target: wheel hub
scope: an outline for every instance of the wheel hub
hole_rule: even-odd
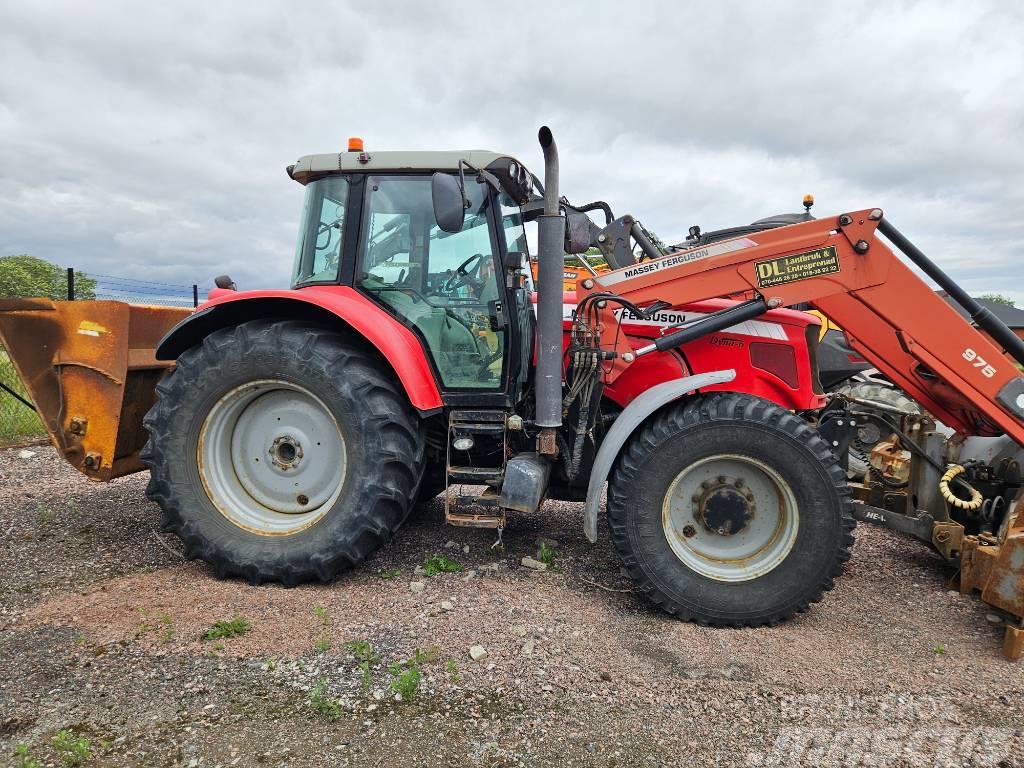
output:
[[[274,439],[269,451],[273,464],[279,468],[286,471],[291,468],[297,468],[303,457],[302,445],[290,435],[282,435]]]
[[[703,525],[706,530],[722,536],[735,535],[746,529],[753,518],[755,509],[754,495],[740,478],[734,480],[720,475],[715,481],[703,481],[702,486],[703,493],[695,494],[693,501],[694,518]]]
[[[698,461],[682,469],[666,490],[662,508],[662,523],[666,540],[674,554],[689,568],[702,576],[716,581],[739,582],[756,578],[774,569],[786,558],[793,547],[799,527],[797,503],[793,490],[777,471],[758,459],[738,454],[717,454]]]
[[[327,512],[341,493],[347,469],[347,452],[342,433],[334,416],[322,401],[299,384],[277,380],[263,380],[241,386],[224,395],[208,414],[200,436],[199,467],[203,482],[211,501],[231,522],[247,530],[264,535],[289,535],[309,527]]]

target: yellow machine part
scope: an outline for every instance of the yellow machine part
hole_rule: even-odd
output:
[[[141,420],[155,401],[155,385],[175,363],[155,360],[155,349],[162,336],[193,310],[180,308],[131,305],[114,301],[53,302],[47,299],[0,299],[0,340],[24,384],[55,446],[66,460],[89,477],[103,482],[144,469],[138,456],[147,436]]]

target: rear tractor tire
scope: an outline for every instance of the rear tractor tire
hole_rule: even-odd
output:
[[[655,604],[679,618],[713,626],[754,626],[777,623],[805,610],[831,588],[850,552],[854,520],[847,481],[827,443],[804,420],[766,400],[740,394],[715,394],[667,407],[648,420],[624,447],[609,483],[607,508],[614,543],[632,579]]]
[[[165,526],[183,541],[187,557],[206,560],[220,577],[239,576],[252,582],[275,581],[290,585],[313,580],[328,581],[376,551],[404,521],[417,495],[424,467],[424,443],[420,422],[388,369],[363,347],[329,330],[298,321],[257,321],[217,331],[179,357],[175,370],[157,385],[158,401],[144,420],[151,436],[141,456],[152,473],[146,494],[163,508]]]

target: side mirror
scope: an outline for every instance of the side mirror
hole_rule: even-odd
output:
[[[447,233],[456,233],[462,231],[465,214],[465,198],[458,179],[453,175],[439,172],[435,172],[432,177],[432,200],[435,219],[440,229]]]

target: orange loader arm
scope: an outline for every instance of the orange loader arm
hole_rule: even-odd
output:
[[[994,435],[1005,433],[1024,445],[1024,380],[1009,356],[1024,363],[1024,342],[972,300],[874,209],[782,227],[681,252],[579,280],[576,288],[581,307],[586,297],[593,296],[602,349],[615,351],[605,377],[612,382],[645,350],[634,351],[617,332],[614,296],[642,307],[661,301],[676,306],[717,296],[755,296],[737,309],[745,319],[769,308],[809,303],[844,328],[853,347],[943,423],[964,435]],[[959,301],[989,334],[976,330],[897,256],[878,234],[882,234]],[[687,328],[669,328],[658,342],[660,350],[687,333]],[[610,299],[601,304],[599,293]]]

